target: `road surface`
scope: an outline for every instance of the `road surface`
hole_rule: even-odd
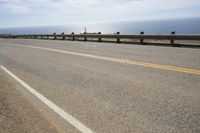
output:
[[[42,132],[86,132],[109,133],[152,132],[193,132],[195,133],[200,132],[200,49],[153,46],[147,46],[104,43],[82,42],[43,40],[19,39],[1,39],[0,42],[1,88],[0,98],[4,97],[9,101],[10,97],[16,100],[14,109],[24,108],[24,114],[19,111],[12,118],[21,126],[14,126],[12,131],[27,132],[25,131]],[[0,113],[0,130],[4,129],[5,132],[9,132],[9,127],[4,126],[5,113]],[[28,119],[19,120],[23,116]],[[20,98],[22,102],[17,102]],[[12,125],[12,122],[6,122]],[[7,103],[13,104],[11,101]],[[38,130],[33,130],[37,127]]]

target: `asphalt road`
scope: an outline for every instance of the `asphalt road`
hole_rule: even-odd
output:
[[[0,39],[0,65],[4,67],[33,88],[42,95],[48,99],[94,132],[105,133],[155,132],[169,132],[196,133],[200,132],[200,49],[151,46],[130,45],[106,43],[78,42],[45,40],[30,40],[14,39],[8,40]],[[13,86],[13,90],[18,91],[28,103],[32,106],[33,111],[29,113],[38,113],[36,122],[44,119],[41,124],[35,124],[41,127],[41,131],[45,131],[48,126],[51,131],[64,132],[80,132],[77,128],[61,117],[18,83],[15,79],[8,75],[5,71],[1,69],[1,73],[8,82]],[[31,115],[26,116],[31,118]]]

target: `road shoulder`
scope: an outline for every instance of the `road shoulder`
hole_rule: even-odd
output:
[[[4,133],[23,133],[27,132],[32,133],[40,132],[45,133],[53,133],[57,132],[55,128],[43,117],[41,116],[40,112],[35,109],[26,99],[16,88],[14,84],[10,83],[8,79],[2,71],[0,69],[0,131]]]

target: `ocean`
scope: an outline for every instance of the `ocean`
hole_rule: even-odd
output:
[[[101,23],[80,24],[70,24],[49,26],[45,26],[25,27],[5,28],[0,28],[0,34],[47,34],[51,34],[55,32],[59,34],[63,32],[67,34],[70,34],[71,32],[75,32],[76,34],[83,33],[86,26],[87,32],[93,33],[102,32],[102,34],[112,34],[115,32],[119,32],[122,34],[138,34],[143,31],[146,34],[169,34],[173,31],[175,31],[177,35],[178,34],[200,34],[200,18],[189,18],[185,19],[172,19],[164,20],[134,21],[113,22]]]

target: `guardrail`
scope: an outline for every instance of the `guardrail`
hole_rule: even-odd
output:
[[[45,39],[62,40],[72,40],[72,41],[76,40],[80,40],[81,37],[84,41],[86,41],[90,38],[94,38],[97,39],[98,42],[101,42],[103,38],[108,39],[113,39],[118,43],[122,42],[121,41],[121,39],[136,39],[140,40],[140,44],[145,44],[144,41],[145,40],[169,40],[171,45],[176,46],[175,41],[178,40],[196,40],[200,41],[200,35],[176,35],[175,32],[173,32],[169,35],[145,35],[144,32],[142,32],[138,35],[122,35],[118,32],[115,34],[101,34],[101,32],[97,33],[99,34],[86,34],[88,33],[80,34],[73,34],[75,33],[67,34],[63,34],[65,33],[59,34],[55,34],[57,33],[51,34],[42,34],[24,35],[0,35],[1,38],[15,38],[32,39]]]

